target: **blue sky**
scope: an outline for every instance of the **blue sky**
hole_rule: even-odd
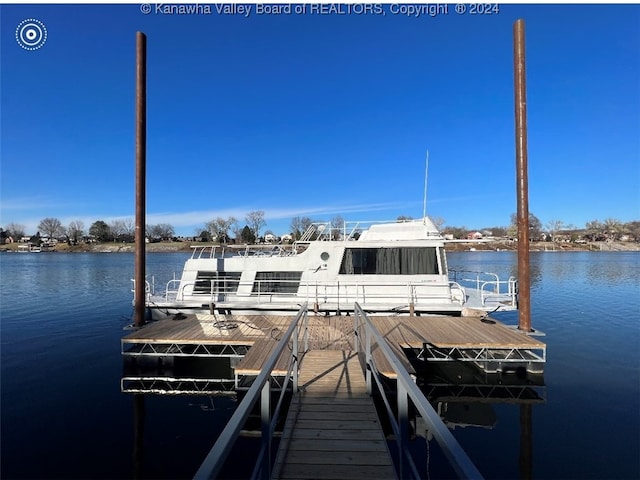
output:
[[[171,223],[178,234],[190,236],[215,216],[243,218],[250,210],[264,210],[269,231],[285,234],[294,215],[327,221],[337,214],[348,220],[390,220],[402,214],[420,218],[423,208],[425,153],[429,150],[427,214],[445,219],[445,225],[478,228],[507,225],[516,209],[512,25],[520,17],[526,22],[530,211],[544,223],[557,219],[581,228],[588,220],[614,218],[624,222],[640,219],[640,5],[500,5],[498,15],[457,15],[451,3],[448,14],[413,17],[392,13],[390,4],[383,7],[384,15],[328,14],[255,15],[219,15],[213,3],[209,15],[166,15],[154,10],[145,16],[139,4],[73,5],[6,5],[1,6],[0,226],[18,222],[34,233],[41,218],[57,217],[65,224],[80,219],[87,229],[93,222],[134,217],[134,158],[135,33],[142,30],[148,37],[147,223]],[[47,42],[37,50],[26,50],[16,42],[16,29],[22,20],[38,18],[46,27]]]

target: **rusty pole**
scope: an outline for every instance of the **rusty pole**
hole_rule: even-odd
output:
[[[527,146],[526,97],[526,90],[524,20],[519,19],[513,24],[514,48],[514,74],[515,108],[516,160],[517,216],[518,260],[519,312],[519,329],[527,332],[531,331],[530,306],[530,276],[529,253],[529,228]]]
[[[146,34],[137,31],[136,38],[136,118],[135,137],[136,165],[136,208],[135,233],[135,327],[141,327],[145,321],[145,233],[146,191]]]

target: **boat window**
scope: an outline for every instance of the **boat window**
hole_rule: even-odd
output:
[[[237,291],[241,275],[241,272],[211,271],[199,271],[197,274],[193,294],[199,294],[224,293],[236,293]]]
[[[375,274],[398,275],[439,274],[436,247],[394,247],[392,248],[346,248],[340,269],[340,274]]]
[[[252,293],[297,293],[301,277],[303,272],[257,272],[253,286]]]

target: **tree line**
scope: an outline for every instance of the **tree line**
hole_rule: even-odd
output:
[[[556,241],[561,237],[574,241],[581,238],[587,241],[616,241],[626,236],[640,242],[640,221],[622,222],[613,218],[609,218],[603,221],[595,220],[587,222],[583,229],[558,219],[551,220],[543,224],[536,215],[529,213],[529,241]],[[517,217],[515,213],[511,216],[510,226],[500,226],[477,229],[481,232],[490,232],[491,236],[501,238],[517,238]],[[455,239],[463,239],[472,231],[464,227],[445,227],[441,233],[452,235]]]
[[[28,237],[31,243],[40,244],[44,239],[55,240],[64,240],[71,245],[75,245],[79,243],[92,241],[101,242],[115,241],[120,242],[133,242],[135,238],[135,223],[129,219],[112,221],[108,223],[102,220],[94,221],[86,231],[83,220],[74,220],[65,226],[58,218],[48,217],[41,220],[37,227],[37,233]],[[169,240],[174,237],[174,227],[168,224],[158,224],[156,225],[147,225],[145,229],[146,235],[151,241]],[[27,236],[24,225],[10,222],[4,229],[0,229],[0,234],[5,242],[10,236],[15,242]]]
[[[105,242],[111,241],[122,242],[133,242],[135,238],[135,224],[132,219],[114,220],[108,223],[102,220],[94,221],[86,231],[83,221],[79,220],[71,221],[66,227],[58,218],[48,217],[41,220],[36,234],[29,237],[33,243],[39,243],[42,238],[65,240],[71,245],[90,241]],[[580,238],[590,241],[617,240],[628,236],[640,242],[640,220],[624,223],[611,217],[603,221],[595,220],[587,222],[582,230],[561,220],[551,220],[544,225],[535,215],[529,214],[530,241],[550,240],[555,242],[560,236],[569,237],[573,240]],[[267,224],[264,211],[256,210],[247,213],[244,219],[244,224],[232,216],[226,218],[218,217],[206,223],[195,231],[194,239],[202,241],[216,241],[222,243],[255,243],[273,232],[267,229],[262,236],[262,230]],[[174,227],[166,223],[145,226],[145,235],[150,242],[176,240]],[[456,239],[466,239],[468,234],[477,231],[466,227],[445,226],[445,220],[440,217],[431,217],[432,221],[441,232]],[[512,213],[510,226],[497,226],[477,230],[499,238],[515,238],[517,234],[517,215]],[[289,230],[292,241],[298,240],[310,226],[320,221],[304,216],[292,217]],[[10,223],[4,228],[0,228],[0,237],[3,242],[10,237],[16,242],[26,236],[25,226],[15,223]],[[332,236],[338,237],[345,224],[344,219],[338,214],[330,220]],[[397,221],[413,220],[410,216],[401,215],[397,217]]]

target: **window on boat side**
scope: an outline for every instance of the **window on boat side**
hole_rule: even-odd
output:
[[[340,269],[340,274],[418,275],[423,274],[439,274],[437,255],[435,247],[394,247],[390,248],[346,248]]]
[[[257,272],[253,286],[252,293],[280,293],[293,294],[297,293],[301,278],[302,272],[287,272],[281,271],[279,272],[274,271],[270,272]]]
[[[195,294],[210,294],[212,291],[216,293],[233,293],[237,292],[238,287],[241,275],[241,272],[209,271],[199,271],[197,274],[193,292]]]

